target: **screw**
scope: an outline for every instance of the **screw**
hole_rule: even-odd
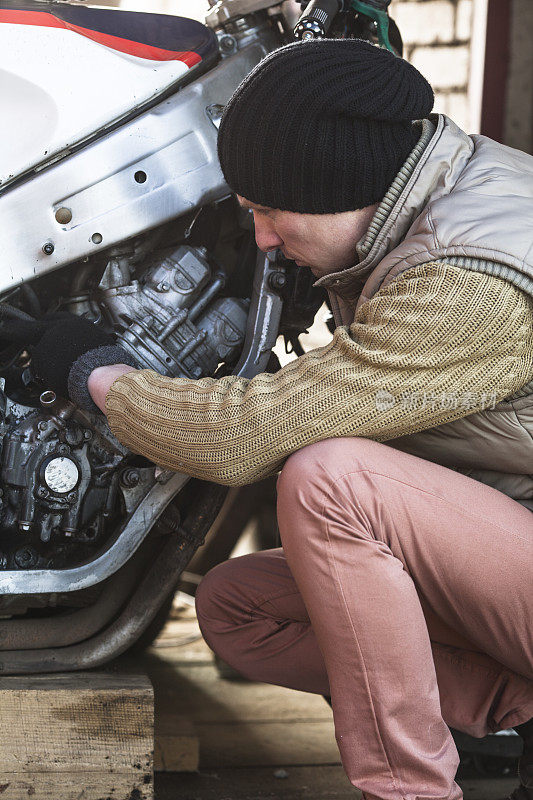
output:
[[[286,277],[284,273],[280,271],[275,271],[270,274],[269,279],[269,285],[274,291],[278,291],[284,288],[286,284]]]
[[[48,422],[42,421],[38,423],[38,429],[42,431],[45,431],[47,428],[48,427],[47,423]]]
[[[45,487],[41,486],[37,488],[37,493],[38,497],[42,498],[46,498],[50,495],[48,491]]]
[[[44,254],[49,255],[53,254],[55,248],[53,243],[51,242],[47,242],[43,244],[42,249],[42,250]]]
[[[58,447],[58,451],[61,455],[65,455],[70,453],[70,449],[68,445],[64,444],[62,444]]]
[[[83,433],[84,439],[88,441],[92,439],[93,435],[91,431],[87,429],[85,429]]]
[[[77,492],[73,491],[67,494],[67,501],[73,503],[77,500]]]
[[[132,488],[138,485],[140,479],[140,475],[138,471],[131,468],[127,468],[122,472],[121,477],[121,482],[125,488]]]

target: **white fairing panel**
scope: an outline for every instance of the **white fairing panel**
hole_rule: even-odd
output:
[[[260,43],[252,43],[167,98],[142,113],[25,180],[7,188],[0,198],[0,250],[3,256],[0,271],[0,293],[80,259],[88,257],[229,194],[217,157],[217,124],[212,111],[223,107],[237,86],[266,53]]]
[[[118,51],[73,30],[30,24],[12,24],[4,22],[0,25],[0,95],[3,121],[0,127],[0,186],[86,138],[145,103],[184,76],[189,70],[188,60],[154,60]]]

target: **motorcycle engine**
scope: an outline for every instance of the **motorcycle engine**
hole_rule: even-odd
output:
[[[99,286],[98,302],[108,326],[118,330],[117,343],[130,352],[143,368],[149,368],[170,376],[184,376],[194,378],[212,374],[220,363],[230,361],[237,356],[242,346],[247,316],[248,302],[241,299],[217,297],[226,284],[223,271],[213,272],[206,258],[206,248],[194,248],[183,245],[156,260],[138,280],[129,281],[129,266],[114,258],[107,266]]]
[[[118,524],[153,485],[155,467],[128,452],[109,431],[104,416],[85,412],[48,390],[41,393],[39,406],[16,402],[8,396],[0,382],[0,570],[18,570],[72,567],[91,559],[110,542]],[[139,269],[130,253],[114,254],[108,261],[97,285],[87,286],[77,276],[70,291],[59,303],[60,309],[85,316],[116,335],[117,343],[133,355],[141,368],[151,368],[164,375],[196,378],[213,375],[222,364],[229,368],[235,363],[243,346],[249,300],[220,295],[227,281],[224,271],[210,265],[205,247],[181,246],[163,251]]]
[[[71,561],[87,557],[102,540],[116,514],[117,496],[120,481],[127,482],[127,473],[124,469],[126,452],[93,416],[79,413],[73,404],[57,398],[49,391],[42,394],[42,411],[13,402],[2,392],[1,424],[2,440],[0,506],[0,524],[2,531],[0,567],[8,570],[67,567]]]

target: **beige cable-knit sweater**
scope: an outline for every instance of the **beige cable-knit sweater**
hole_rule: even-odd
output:
[[[132,371],[114,381],[105,400],[110,429],[126,446],[163,467],[224,484],[237,485],[253,482],[276,472],[291,453],[311,443],[330,437],[359,436],[384,441],[428,428],[468,415],[503,399],[533,378],[533,300],[509,282],[494,276],[440,263],[430,263],[412,268],[360,306],[351,325],[337,328],[330,343],[303,355],[274,374],[261,374],[250,380],[234,376],[193,380],[160,376],[151,370]]]

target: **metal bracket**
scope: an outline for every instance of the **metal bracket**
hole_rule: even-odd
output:
[[[280,322],[283,302],[275,287],[278,282],[277,277],[285,272],[277,262],[277,252],[266,254],[258,250],[253,286],[250,311],[248,317],[248,323],[242,357],[234,370],[234,374],[244,377],[250,378],[265,370],[269,360],[272,349],[276,343]]]
[[[205,19],[206,25],[214,29],[236,17],[241,17],[273,6],[280,5],[281,0],[219,0],[207,13]]]

